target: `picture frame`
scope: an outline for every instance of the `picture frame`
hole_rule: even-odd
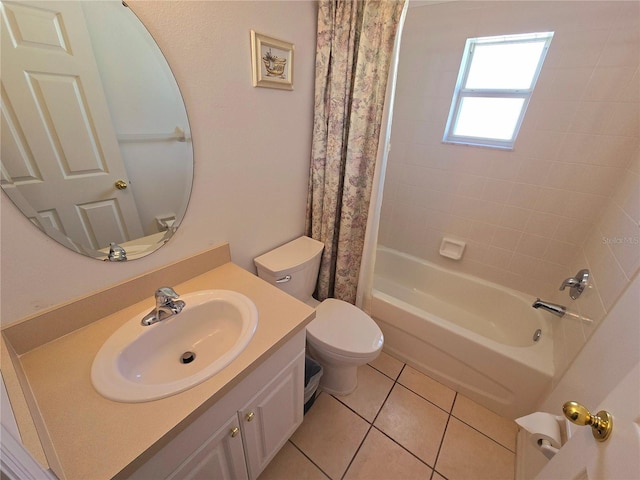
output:
[[[253,87],[262,87],[286,90],[293,90],[294,45],[292,43],[264,35],[251,30],[252,74]]]

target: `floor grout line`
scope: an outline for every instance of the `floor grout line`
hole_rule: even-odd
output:
[[[452,413],[458,396],[458,392],[456,392],[454,396],[453,402],[451,406],[451,410],[452,411],[448,412],[448,416],[440,443],[436,456],[434,461],[433,472],[436,472],[436,468],[438,461],[444,442],[447,432],[448,427],[451,419],[453,415]],[[434,475],[432,472],[432,479]]]
[[[470,428],[495,443],[509,452],[515,454],[515,450],[510,449],[512,448],[507,447],[486,433],[482,431],[460,418],[455,415],[451,414],[452,417]]]
[[[438,408],[452,417],[474,430],[510,452],[515,454],[515,450],[513,450],[479,429],[453,413],[455,401],[460,392],[454,391],[454,401],[451,406],[449,411],[446,409],[435,403],[409,387],[399,382],[395,382],[404,388],[418,396],[432,405]]]
[[[317,468],[321,471],[323,475],[324,475],[330,480],[332,480],[330,476],[318,465],[300,448],[290,439],[287,441],[292,444],[294,448],[295,448]]]
[[[433,472],[434,468],[434,467],[430,465],[411,451],[406,447],[397,441],[388,434],[379,428],[375,426],[373,426],[377,431],[386,437],[395,444],[401,448],[412,456],[423,464],[430,468]]]
[[[344,473],[340,479],[343,480],[349,470],[355,459],[369,435],[372,429],[374,429],[421,463],[431,469],[431,479],[433,476],[435,471],[435,461],[433,466],[430,465],[417,455],[385,432],[376,426],[374,424],[395,387],[398,385],[414,393],[416,393],[409,389],[398,381],[404,369],[408,365],[404,364],[390,389],[372,421],[370,422],[348,405],[344,404],[338,397],[331,395],[337,400],[346,407],[368,423],[369,423],[369,427],[356,451],[350,461]],[[424,400],[430,403],[427,399],[419,395]],[[440,443],[442,444],[444,433]],[[392,379],[387,374],[386,377]],[[375,369],[381,373],[379,369]],[[438,474],[442,476],[439,472]]]
[[[385,373],[381,370],[367,363],[367,365],[394,382],[376,412],[371,422],[353,408],[342,401],[339,396],[328,394],[346,408],[368,424],[367,430],[339,479],[344,480],[373,428],[420,462],[431,469],[431,475],[428,479],[433,480],[437,474],[441,477],[447,479],[444,475],[438,471],[436,467],[443,448],[446,435],[451,422],[451,418],[453,418],[500,446],[510,453],[515,454],[515,452],[487,434],[453,414],[454,408],[458,399],[459,392],[454,391],[454,397],[449,410],[444,408],[403,384],[399,380],[402,374],[408,365],[404,362],[398,374],[394,378]],[[447,419],[434,461],[433,467],[423,460],[374,424],[380,415],[390,396],[397,385],[407,390],[447,414]],[[306,458],[328,478],[333,480],[333,477],[329,475],[319,466],[300,448],[290,440],[290,443]]]
[[[358,454],[370,432],[374,425],[370,424],[369,423],[369,427],[358,447],[354,453],[345,470],[341,477],[341,480],[345,479],[344,478],[347,474],[356,457]]]
[[[378,372],[395,382],[397,382],[397,381],[402,373],[406,365],[407,364],[403,364],[403,366],[397,376],[394,378],[389,375],[378,368],[370,364],[366,364]]]
[[[394,383],[381,404],[372,421],[370,422],[356,412],[355,413],[365,420],[369,425],[368,429],[346,468],[341,478],[341,480],[345,477],[355,459],[367,438],[372,428],[374,428],[374,423],[380,413],[391,393],[394,387],[398,380],[394,380]],[[352,408],[342,402],[334,396],[340,403],[344,405],[352,411],[354,411]],[[405,366],[403,366],[398,377],[398,379],[401,373]]]

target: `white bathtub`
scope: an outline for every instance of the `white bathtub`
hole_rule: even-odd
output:
[[[383,331],[385,338],[385,351],[499,414],[513,418],[535,411],[539,400],[550,388],[554,371],[552,328],[546,314],[530,307],[534,298],[475,277],[451,271],[424,260],[383,247],[378,247],[371,303],[371,315]],[[539,328],[542,333],[538,341],[532,339]]]

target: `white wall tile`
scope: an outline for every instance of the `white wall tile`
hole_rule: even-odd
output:
[[[630,66],[635,67],[640,56],[640,31],[635,28],[629,28],[625,29],[613,29],[609,35],[599,60],[598,66]]]
[[[508,251],[515,252],[516,248],[518,245],[522,236],[522,231],[508,228],[501,227],[497,227],[492,240],[491,245]]]
[[[528,221],[531,214],[531,210],[516,207],[509,205],[505,205],[502,212],[499,222],[499,225],[505,227],[517,230],[523,230]]]
[[[575,115],[570,124],[569,132],[583,134],[603,134],[607,132],[607,125],[612,115],[613,103],[607,102],[601,102],[596,101],[592,102],[582,102],[578,104]],[[577,145],[584,144],[584,138],[577,137],[573,143],[568,145],[569,149],[573,145]]]
[[[574,257],[579,247],[574,243],[569,243],[552,239],[551,239],[549,243],[547,251],[545,253],[545,260],[561,266],[570,266]]]
[[[622,184],[614,197],[614,202],[623,209],[623,210],[636,224],[640,225],[640,175],[629,171]]]
[[[609,34],[609,29],[585,29],[581,31],[572,31],[567,33],[562,31],[557,32],[552,40],[554,49],[557,49],[561,57],[561,61],[560,65],[565,68],[586,67],[592,67],[596,65],[600,57],[601,53]]]
[[[541,188],[535,185],[516,183],[513,186],[506,204],[509,205],[521,208],[533,208],[537,203],[540,197]]]
[[[398,245],[405,245],[413,254],[452,268],[569,305],[572,312],[595,321],[592,325],[578,320],[569,326],[558,327],[556,342],[556,366],[561,374],[638,267],[639,257],[621,244],[603,245],[602,236],[635,237],[640,219],[640,58],[638,37],[640,2],[476,2],[444,3],[410,9],[403,40],[392,143],[401,142],[406,149],[390,153],[399,171],[391,200],[395,210],[385,215],[380,229]],[[514,149],[510,152],[440,143],[464,44],[467,37],[554,30],[554,38]],[[570,300],[566,292],[557,292],[561,280],[585,267],[593,269],[594,286],[577,301]],[[467,241],[468,250],[461,262],[448,262],[437,253],[441,239],[446,233]],[[427,210],[417,210],[415,221],[424,225],[410,227],[410,216],[397,215],[398,208],[418,202]]]
[[[612,253],[628,279],[631,279],[640,266],[640,229],[637,223],[632,220],[628,215],[613,203],[607,213],[610,214],[601,225],[602,232]]]
[[[519,243],[516,248],[516,252],[519,253],[537,258],[543,258],[544,255],[551,240],[549,238],[537,235],[527,233],[523,233]]]
[[[562,217],[562,220],[558,226],[556,231],[553,236],[553,239],[559,240],[578,245],[582,245],[587,234],[592,229],[592,225],[593,224],[567,217]]]
[[[634,75],[636,68],[623,66],[624,67],[598,66],[592,72],[586,89],[582,98],[585,101],[605,101],[626,100],[619,97],[620,86],[626,86]]]
[[[631,101],[627,102],[616,102],[610,104],[611,113],[607,120],[603,133],[610,135],[614,135],[636,137],[640,136],[640,103],[637,101]],[[637,88],[640,89],[640,84]]]
[[[527,233],[538,235],[546,237],[550,237],[557,229],[564,218],[554,214],[534,211],[536,212],[532,212],[526,225],[524,226],[523,231]]]
[[[488,172],[488,177],[500,180],[516,180],[521,169],[524,159],[513,155],[506,154],[501,156],[497,155],[491,158],[490,168]]]

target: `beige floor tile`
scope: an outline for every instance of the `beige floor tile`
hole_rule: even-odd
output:
[[[393,389],[376,420],[374,425],[428,464],[433,466],[444,432],[448,417],[447,413],[404,387],[396,384]]]
[[[441,476],[438,472],[434,472],[433,476],[431,480],[446,480],[445,478]]]
[[[345,480],[384,480],[395,479],[410,480],[414,479],[419,480],[429,479],[432,472],[430,468],[375,428],[372,428],[346,474]]]
[[[398,379],[398,376],[402,370],[404,363],[400,361],[389,355],[383,351],[375,360],[368,364],[372,366],[381,372],[388,376],[394,380]]]
[[[333,479],[341,478],[369,429],[369,424],[329,394],[321,393],[305,417],[303,422],[291,438],[291,442],[296,446],[327,474]]]
[[[513,420],[502,417],[469,399],[459,394],[456,399],[452,414],[459,419],[483,433],[510,450],[515,452],[515,448],[517,431],[517,426]]]
[[[447,411],[450,412],[455,398],[456,392],[448,387],[438,382],[407,365],[400,376],[398,382],[419,395]]]
[[[515,467],[515,454],[457,419],[452,417],[449,422],[442,447],[435,468],[449,480],[467,480],[471,479],[478,480],[500,480],[504,479],[513,480]]]
[[[368,365],[364,365],[358,368],[358,385],[355,391],[349,395],[336,397],[340,401],[348,406],[371,423],[383,404],[394,383],[391,379],[376,370]]]
[[[260,480],[289,480],[293,478],[301,480],[326,480],[328,477],[322,473],[322,471],[300,452],[291,442],[287,442],[276,456],[258,478]]]

